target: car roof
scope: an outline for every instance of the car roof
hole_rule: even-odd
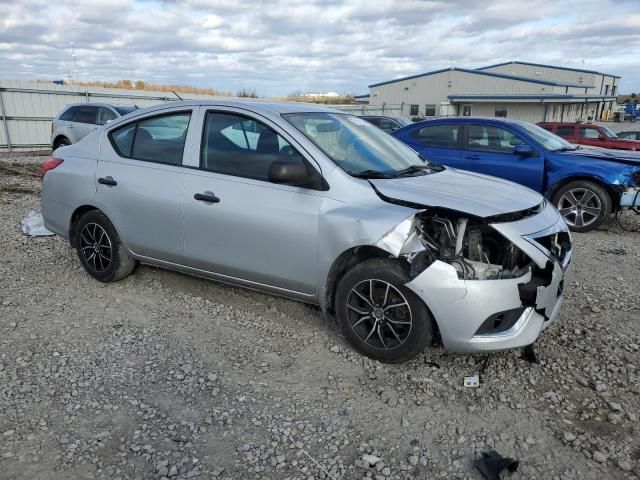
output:
[[[175,108],[188,107],[209,106],[213,107],[220,106],[242,108],[248,108],[256,112],[285,114],[288,113],[312,113],[316,112],[335,113],[345,114],[345,112],[339,110],[313,104],[298,102],[279,102],[255,100],[186,100],[184,101],[173,101],[137,110],[136,116],[142,114],[164,109],[168,107]]]
[[[133,105],[122,105],[118,104],[118,105],[114,104],[99,102],[82,102],[78,103],[74,103],[68,104],[65,106],[65,110],[71,107],[86,106],[98,106],[115,108],[118,107],[133,107]]]
[[[423,120],[408,126],[409,127],[417,125],[422,125],[440,123],[453,123],[451,122],[466,123],[473,122],[516,125],[519,125],[531,122],[526,122],[512,119],[495,117],[467,116],[448,116],[446,117],[442,117]]]

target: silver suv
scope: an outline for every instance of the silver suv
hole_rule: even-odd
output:
[[[52,123],[51,145],[54,150],[60,147],[75,144],[99,126],[106,124],[137,109],[137,107],[119,106],[95,103],[79,103],[67,105],[54,119]]]
[[[300,104],[220,101],[207,103],[185,102],[144,109],[96,130],[81,143],[56,151],[43,167],[42,208],[46,228],[70,240],[88,274],[102,283],[125,278],[141,262],[316,304],[325,312],[334,314],[346,336],[361,353],[388,363],[408,360],[439,337],[450,351],[471,352],[502,350],[530,345],[558,314],[572,258],[570,234],[561,214],[538,193],[505,180],[445,167],[425,160],[407,146],[359,117],[329,109]]]

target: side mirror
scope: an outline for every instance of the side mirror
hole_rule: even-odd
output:
[[[306,166],[301,162],[287,159],[274,161],[270,166],[269,171],[269,181],[274,183],[295,186],[301,186],[307,184],[309,181],[309,177]]]
[[[602,141],[606,140],[606,138],[603,134],[599,134],[598,139]]]
[[[527,144],[523,143],[522,144],[516,145],[513,150],[513,153],[517,155],[522,156],[524,157],[533,155],[534,152],[531,146]]]

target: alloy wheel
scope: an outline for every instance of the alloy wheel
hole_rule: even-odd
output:
[[[602,205],[600,199],[596,193],[591,190],[584,188],[575,188],[564,193],[560,199],[558,205],[558,210],[563,216],[567,224],[574,227],[586,227],[597,221],[602,211]]]
[[[410,334],[412,326],[412,314],[410,306],[404,295],[395,287],[386,281],[374,279],[370,279],[359,282],[350,292],[346,304],[348,318],[351,329],[366,343],[376,348],[387,349],[396,348],[404,343]]]
[[[80,247],[81,253],[88,267],[97,272],[103,272],[110,266],[112,259],[112,244],[108,234],[105,229],[96,223],[88,223],[83,228],[80,235]]]

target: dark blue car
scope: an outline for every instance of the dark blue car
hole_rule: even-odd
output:
[[[391,134],[430,160],[448,166],[504,178],[526,186],[545,195],[559,210],[572,230],[583,232],[596,228],[611,214],[622,208],[640,208],[640,154],[633,152],[600,149],[576,146],[537,126],[526,122],[501,119],[465,117],[448,117],[415,123],[395,131]]]

